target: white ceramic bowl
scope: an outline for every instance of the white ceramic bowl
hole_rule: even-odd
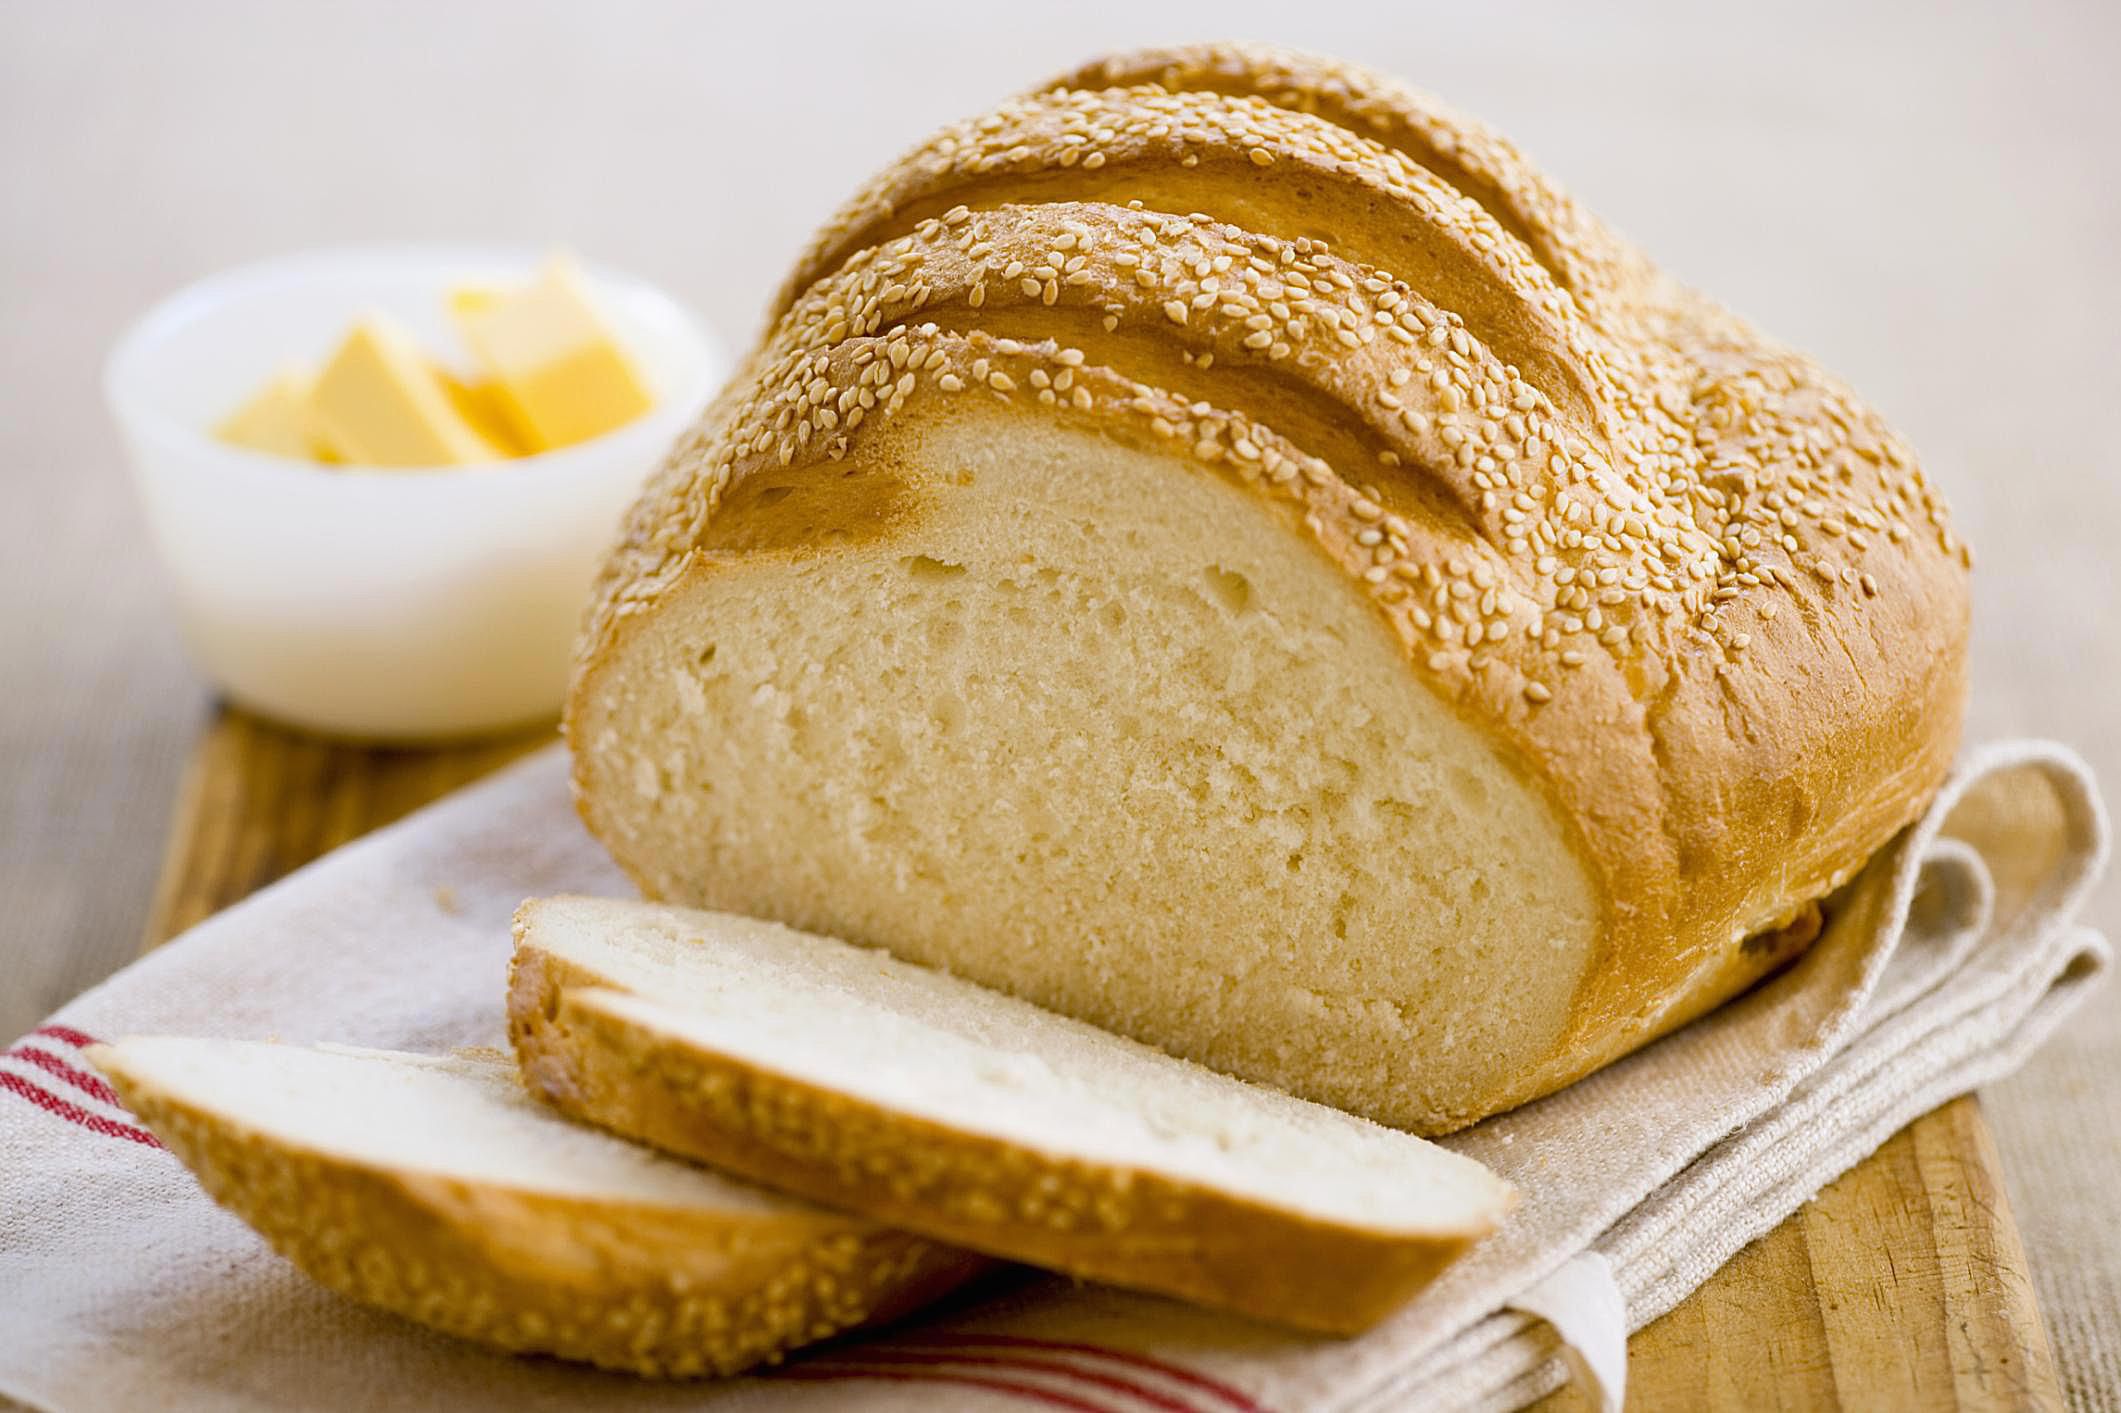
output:
[[[455,283],[528,279],[543,256],[531,250],[421,246],[332,250],[271,261],[206,278],[163,301],[123,337],[105,367],[105,393],[128,447],[149,526],[171,576],[182,627],[201,666],[230,699],[270,717],[332,735],[385,740],[441,739],[485,733],[550,717],[561,701],[573,637],[593,574],[637,488],[704,404],[727,367],[717,340],[674,300],[639,280],[590,266],[585,272],[602,309],[657,391],[657,406],[634,423],[574,447],[490,465],[413,471],[325,467],[230,447],[207,430],[289,359],[321,362],[361,312],[382,309],[438,353],[458,347],[443,310],[443,293]]]

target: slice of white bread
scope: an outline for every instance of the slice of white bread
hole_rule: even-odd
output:
[[[940,972],[763,921],[647,903],[564,897],[526,901],[517,916],[509,1024],[527,1086],[568,1113],[789,1191],[976,1250],[1300,1327],[1343,1334],[1366,1328],[1410,1297],[1495,1226],[1513,1202],[1512,1188],[1477,1164],[1409,1134],[1228,1077]]]
[[[338,1047],[317,1049],[231,1040],[143,1037],[91,1048],[87,1055],[212,1197],[259,1231],[274,1248],[327,1287],[424,1324],[509,1351],[546,1353],[649,1376],[731,1373],[818,1338],[909,1311],[988,1265],[978,1257],[745,1185],[566,1120],[529,1098],[503,1055],[436,1057]]]

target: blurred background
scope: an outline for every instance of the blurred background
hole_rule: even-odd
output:
[[[0,1029],[9,1037],[134,954],[186,753],[213,704],[180,647],[98,390],[101,360],[125,324],[180,283],[233,264],[323,244],[425,238],[559,243],[664,285],[741,343],[798,243],[860,178],[938,125],[1107,47],[1192,39],[1257,37],[1322,50],[1405,76],[1507,132],[1591,206],[1669,266],[1848,379],[1911,438],[1977,551],[1976,670],[1969,739],[2032,733],[2067,740],[2121,787],[2120,461],[2112,410],[2121,397],[2120,5],[2092,0],[2007,5],[1129,4],[682,5],[641,3],[85,4],[0,0],[0,473],[9,492],[0,534]],[[2121,1026],[2109,995],[1989,1102],[2064,1373],[2082,1406],[2114,1407],[2121,1284]],[[2110,880],[2091,921],[2121,934],[2121,897]]]

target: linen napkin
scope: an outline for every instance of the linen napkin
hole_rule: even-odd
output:
[[[699,1409],[714,1413],[1062,1408],[1094,1413],[1363,1413],[1391,1408],[1516,1408],[1575,1375],[1609,1409],[1622,1396],[1626,1334],[1667,1311],[1726,1260],[1916,1116],[2013,1068],[2082,1000],[2111,960],[2107,942],[2073,920],[2107,853],[2107,824],[2086,766],[2063,747],[2022,741],[1972,752],[1929,810],[1830,903],[1828,929],[1797,965],[1719,1011],[1562,1092],[1446,1140],[1516,1183],[1523,1199],[1506,1227],[1395,1317],[1355,1340],[1307,1338],[1167,1301],[1025,1273],[1006,1277],[893,1330],[831,1344],[758,1376],[719,1383],[660,1384],[477,1350],[316,1288],[208,1199],[79,1058],[92,1039],[158,1031],[435,1050],[500,1042],[510,912],[525,895],[558,891],[625,892],[623,881],[573,816],[559,752],[546,752],[326,858],[217,916],[72,1003],[0,1058],[0,1392],[48,1409]]]

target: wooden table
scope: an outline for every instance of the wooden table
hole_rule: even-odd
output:
[[[1683,1304],[1634,1336],[1630,1348],[1630,1406],[1655,1410],[2060,1408],[2054,1365],[1979,1102],[1967,1096],[1917,1120],[1764,1238],[1748,1247]],[[551,740],[549,730],[478,745],[427,751],[364,748],[303,739],[231,712],[219,715],[198,743],[173,817],[160,885],[144,942],[149,949],[294,868]],[[1575,1409],[1583,1401],[1567,1390],[1540,1405],[1545,1410]]]

